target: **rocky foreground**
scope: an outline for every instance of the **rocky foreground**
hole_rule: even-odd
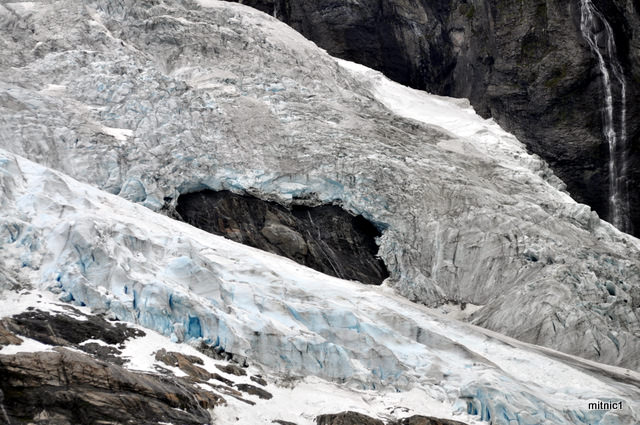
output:
[[[231,360],[231,354],[200,347],[201,353],[191,349],[192,355],[160,348],[153,352],[153,371],[140,372],[129,368],[130,356],[136,354],[128,347],[147,335],[140,328],[87,313],[65,304],[53,302],[36,292],[23,291],[26,311],[0,319],[0,401],[3,423],[26,423],[55,425],[76,424],[133,424],[170,423],[190,425],[214,423],[216,407],[226,405],[228,399],[251,406],[260,400],[271,400],[274,396],[266,390],[270,384],[244,361],[240,364]],[[380,420],[355,412],[317,415],[315,423],[326,425],[386,424]],[[398,421],[390,421],[387,425],[462,425],[462,422],[414,415]],[[273,423],[295,425],[294,422],[275,419]],[[185,347],[175,346],[184,351]]]

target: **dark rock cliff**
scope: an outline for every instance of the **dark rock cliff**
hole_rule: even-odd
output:
[[[212,191],[208,190],[181,195],[178,200],[177,211],[182,219],[192,225],[209,232],[227,237],[232,240],[289,258],[301,264],[330,275],[345,279],[357,280],[364,283],[380,285],[389,275],[383,261],[376,257],[378,248],[374,239],[381,234],[373,225],[361,216],[354,216],[337,206],[327,205],[312,207],[293,205],[290,210],[280,205],[247,195],[238,195],[228,191]]]
[[[603,135],[603,104],[602,75],[598,68],[598,61],[580,31],[581,0],[535,0],[524,2],[513,2],[502,0],[362,0],[358,2],[283,0],[245,0],[240,2],[256,7],[279,18],[336,56],[357,62],[379,70],[398,82],[439,94],[469,98],[478,112],[485,117],[492,117],[527,144],[531,151],[543,157],[566,183],[575,200],[591,205],[603,218],[611,220],[609,200],[609,146]],[[627,178],[624,184],[629,192],[631,227],[625,229],[638,235],[640,230],[640,194],[636,189],[640,184],[640,108],[637,101],[640,96],[640,1],[594,0],[594,5],[606,18],[613,30],[619,60],[627,82],[627,120],[628,150],[617,154],[626,157]],[[613,102],[619,107],[620,99],[617,95]]]
[[[83,424],[146,424],[166,422],[185,424],[203,424],[212,422],[209,410],[226,401],[220,397],[192,384],[197,381],[190,376],[190,380],[132,371],[122,367],[126,359],[121,357],[123,345],[128,339],[144,336],[143,332],[120,323],[112,324],[98,316],[86,316],[72,307],[65,306],[68,313],[53,314],[37,310],[28,311],[0,321],[0,348],[9,344],[21,345],[25,336],[50,346],[50,351],[29,352],[28,348],[15,354],[0,354],[0,423],[14,424],[23,423],[58,425]],[[197,366],[189,364],[188,370],[181,363],[180,368],[188,372]],[[207,381],[211,376],[205,376],[200,381]]]

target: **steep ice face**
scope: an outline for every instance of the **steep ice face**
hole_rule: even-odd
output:
[[[173,207],[179,194],[205,189],[245,192],[286,204],[294,197],[309,199],[309,203],[338,203],[353,213],[363,215],[383,231],[379,253],[392,275],[386,283],[407,298],[433,307],[452,300],[483,306],[469,320],[519,339],[605,362],[639,368],[640,324],[637,314],[640,297],[639,242],[601,221],[588,207],[572,201],[541,159],[527,154],[522,144],[494,124],[477,116],[465,101],[430,96],[391,83],[378,74],[335,60],[277,20],[241,5],[222,2],[157,1],[153,6],[143,2],[70,0],[53,3],[34,3],[34,7],[2,13],[0,38],[7,53],[0,58],[0,146],[156,211]],[[139,244],[135,236],[125,239],[117,228],[108,234],[118,242],[123,265]],[[214,324],[183,319],[184,331],[193,336]],[[137,305],[143,288],[118,288],[116,292]],[[72,236],[80,252],[90,251],[84,232]],[[145,289],[144,297],[169,297],[159,289]],[[210,269],[198,270],[197,275],[209,280]],[[171,303],[181,310],[179,294]],[[82,272],[92,277],[95,267]]]
[[[175,341],[204,341],[249,359],[279,377],[312,376],[343,384],[341,392],[359,391],[360,397],[370,401],[389,391],[407,391],[410,398],[422,393],[430,405],[438,401],[445,408],[496,424],[574,424],[578,423],[625,424],[638,422],[640,375],[634,372],[601,365],[520,342],[474,326],[450,320],[394,294],[390,288],[368,286],[327,276],[288,260],[204,232],[20,158],[0,150],[0,183],[3,215],[0,222],[0,262],[3,272],[12,275],[17,282],[32,282],[59,295],[63,299],[155,330]],[[588,403],[596,399],[622,401],[624,408],[619,411],[589,411]],[[13,303],[0,307],[0,316],[11,314]]]

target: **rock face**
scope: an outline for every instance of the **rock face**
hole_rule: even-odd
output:
[[[462,422],[457,421],[424,416],[416,415],[410,417],[401,419],[397,421],[389,423],[389,425],[466,425]]]
[[[120,347],[127,339],[145,335],[142,331],[128,327],[121,323],[113,325],[102,318],[97,316],[89,316],[84,320],[77,320],[70,316],[61,314],[55,315],[37,310],[31,310],[0,321],[0,345],[2,345],[2,328],[13,333],[26,336],[44,344],[71,347],[91,354],[101,360],[120,365],[124,363],[123,359],[118,356],[122,353],[116,346]],[[89,340],[102,340],[106,345],[94,342],[84,343]],[[72,307],[65,306],[71,315],[76,310]]]
[[[84,354],[61,348],[51,352],[23,353],[12,355],[0,355],[0,369],[3,378],[0,382],[0,388],[4,394],[4,403],[8,416],[14,420],[50,424],[155,423],[162,421],[187,424],[200,424],[209,423],[210,417],[206,410],[215,404],[199,402],[182,386],[156,376],[132,373],[118,366],[96,360]]]
[[[281,19],[332,54],[382,71],[392,79],[406,85],[444,95],[469,98],[477,111],[485,117],[490,116],[525,142],[531,151],[543,157],[566,183],[574,199],[591,205],[602,217],[610,218],[609,203],[608,145],[603,135],[603,97],[602,78],[596,58],[580,31],[580,2],[535,0],[526,2],[449,0],[425,1],[394,0],[390,1],[370,0],[351,2],[324,0],[311,3],[301,0],[243,0],[242,3],[254,6]],[[593,3],[605,16],[613,28],[620,63],[627,81],[627,123],[628,151],[618,153],[627,157],[628,185],[631,189],[640,186],[640,106],[633,99],[640,97],[640,5],[636,2],[616,0],[598,0]],[[636,235],[640,234],[640,192],[630,189],[630,217]],[[618,94],[613,102],[621,102]]]
[[[167,377],[130,371],[122,367],[125,361],[116,345],[121,348],[128,339],[142,337],[146,333],[119,323],[114,325],[97,316],[83,314],[68,305],[65,313],[54,314],[37,310],[26,311],[0,321],[0,345],[22,345],[25,336],[45,345],[50,351],[24,352],[8,355],[0,354],[0,393],[6,417],[0,417],[9,423],[65,424],[156,423],[164,421],[188,424],[203,424],[211,422],[208,410],[225,401],[221,397],[201,389],[180,378]],[[170,358],[194,380],[208,380],[211,376],[194,364],[198,359],[163,350],[156,355]]]
[[[349,411],[336,414],[329,414],[318,416],[316,419],[316,425],[384,425],[384,422],[356,412]]]
[[[385,425],[383,421],[355,412],[349,411],[336,414],[329,414],[321,415],[316,418],[316,425]],[[415,415],[410,417],[405,418],[395,421],[388,422],[387,425],[465,425],[463,422],[424,416]]]
[[[333,276],[373,284],[380,284],[389,275],[383,262],[376,256],[378,249],[374,238],[381,236],[380,232],[369,222],[361,216],[354,216],[336,206],[330,205],[311,207],[296,204],[289,210],[273,202],[267,202],[251,196],[236,195],[229,191],[205,191],[181,195],[178,200],[177,211],[186,222],[212,233],[225,236],[232,240],[284,256],[304,265]]]
[[[55,315],[45,312],[35,310],[20,314],[5,320],[6,327],[17,333],[47,344],[67,346],[77,346],[84,341],[92,339],[99,339],[109,344],[121,344],[129,338],[141,336],[145,332],[128,327],[122,323],[112,324],[98,316],[90,316],[85,320],[80,321],[66,315]],[[71,311],[75,310],[70,306]]]
[[[207,357],[186,354],[161,348],[148,354],[157,361],[144,372],[132,369],[131,358],[140,355],[140,349],[132,350],[128,344],[140,344],[139,339],[147,337],[145,332],[120,322],[112,323],[98,315],[86,314],[69,305],[57,303],[48,306],[60,311],[43,311],[32,306],[20,313],[7,317],[0,317],[0,350],[9,349],[9,354],[0,352],[0,423],[29,423],[53,425],[81,424],[145,424],[170,422],[185,424],[200,424],[211,423],[210,409],[227,403],[221,393],[247,405],[256,405],[247,395],[270,401],[274,396],[264,389],[248,383],[239,382],[223,377],[204,361]],[[221,372],[238,377],[248,375],[242,367],[227,363],[216,365]],[[263,386],[269,385],[264,378],[251,376],[252,380]]]

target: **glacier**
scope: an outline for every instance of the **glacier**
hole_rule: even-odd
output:
[[[5,151],[0,151],[0,183],[3,215],[0,224],[0,270],[10,278],[2,280],[4,286],[12,282],[25,282],[27,287],[56,294],[62,300],[158,331],[173,341],[203,342],[235,354],[277,376],[322,379],[313,385],[333,382],[373,398],[419,391],[449,407],[449,415],[463,414],[496,424],[626,424],[640,421],[640,375],[636,372],[600,364],[521,342],[473,325],[453,320],[395,294],[392,288],[371,286],[330,277],[281,257],[227,240],[158,214],[142,206],[103,191]],[[588,411],[587,403],[596,400],[623,401],[623,411]],[[12,312],[0,306],[2,317]],[[5,289],[3,298],[16,298]]]
[[[401,400],[417,393],[451,417],[463,416],[468,423],[521,424],[639,424],[640,278],[640,241],[601,221],[589,207],[574,202],[544,162],[491,120],[479,118],[466,100],[439,97],[403,87],[362,66],[335,59],[279,21],[242,5],[216,1],[61,0],[0,4],[0,229],[0,297],[5,301],[17,286],[54,294],[62,301],[157,331],[163,344],[205,343],[287,380],[296,380],[309,407],[315,388],[336,388],[361,400]],[[282,258],[211,235],[170,218],[179,195],[206,189],[246,193],[287,206],[333,203],[369,219],[381,232],[379,253],[391,275],[380,288],[329,277]],[[256,423],[269,406],[259,405],[254,410],[228,406],[229,417]],[[589,411],[588,401],[623,401],[621,411]],[[9,315],[10,305],[0,305],[0,316]]]
[[[180,194],[207,189],[246,193],[285,205],[333,203],[370,220],[382,231],[379,253],[391,275],[386,284],[408,299],[436,308],[448,303],[481,305],[467,320],[515,338],[606,363],[638,369],[640,344],[640,253],[638,240],[613,229],[586,206],[574,202],[541,158],[528,154],[522,144],[492,121],[479,118],[466,100],[441,98],[400,86],[371,71],[333,58],[278,20],[242,5],[216,1],[163,0],[147,4],[128,0],[62,1],[0,4],[0,43],[5,53],[0,58],[0,147],[156,211],[171,212]],[[86,252],[90,247],[79,239],[78,250]],[[122,242],[135,248],[135,238]],[[126,289],[128,298],[141,296]]]

